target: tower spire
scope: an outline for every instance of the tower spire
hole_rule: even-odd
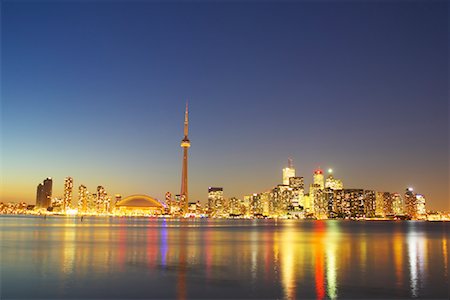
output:
[[[188,100],[186,100],[185,118],[184,123],[184,137],[187,138],[188,134]]]

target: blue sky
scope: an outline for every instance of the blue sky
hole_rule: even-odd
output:
[[[287,157],[292,157],[298,173],[310,183],[314,168],[333,168],[346,187],[401,192],[409,185],[427,196],[429,207],[449,209],[448,43],[448,5],[445,1],[349,2],[231,2],[79,1],[3,1],[1,18],[2,178],[2,201],[34,201],[36,185],[47,176],[53,177],[55,195],[61,194],[64,176],[74,176],[75,185],[84,184],[91,190],[103,184],[109,193],[133,194],[146,193],[161,199],[167,190],[177,194],[180,188],[182,124],[185,100],[190,99],[190,191],[192,200],[206,200],[208,186],[223,186],[226,197],[237,196],[266,190],[281,181],[281,168],[287,164]]]

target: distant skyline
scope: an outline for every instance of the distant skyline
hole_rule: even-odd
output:
[[[448,16],[449,9],[447,1],[281,2],[223,2],[85,1],[51,2],[1,1],[1,201],[24,201],[34,204],[37,185],[47,177],[53,177],[54,196],[62,196],[64,177],[74,177],[74,200],[80,183],[93,192],[101,184],[109,194],[148,194],[163,201],[165,192],[180,193],[183,127],[185,103],[189,99],[189,137],[192,143],[189,153],[189,199],[206,202],[208,186],[223,186],[225,198],[266,191],[282,181],[282,168],[286,167],[288,157],[293,158],[297,175],[305,177],[305,185],[309,186],[315,168],[333,168],[335,177],[343,180],[344,188],[360,188],[402,193],[409,186],[426,196],[428,209],[450,209],[449,187]]]

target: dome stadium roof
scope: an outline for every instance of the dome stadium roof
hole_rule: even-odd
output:
[[[145,195],[131,195],[116,203],[116,207],[146,207],[151,208],[149,207],[158,208],[164,208],[164,206],[157,200],[149,196]]]

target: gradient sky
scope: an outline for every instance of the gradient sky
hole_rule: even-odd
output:
[[[309,185],[315,167],[334,168],[336,177],[342,179],[346,188],[363,188],[402,193],[409,185],[427,197],[429,209],[450,209],[449,190],[448,19],[450,10],[446,1],[393,1],[245,2],[205,1],[163,3],[156,1],[1,1],[1,118],[2,134],[1,201],[35,201],[36,185],[48,176],[54,177],[54,196],[62,196],[64,176],[73,176],[75,187],[83,183],[93,192],[98,184],[106,187],[108,193],[125,195],[143,193],[162,199],[165,192],[180,193],[182,151],[180,147],[185,100],[189,98],[191,139],[189,181],[191,200],[206,200],[208,186],[223,186],[226,198],[264,191],[281,182],[281,169],[286,166],[288,156],[293,157],[298,176],[303,176]]]

